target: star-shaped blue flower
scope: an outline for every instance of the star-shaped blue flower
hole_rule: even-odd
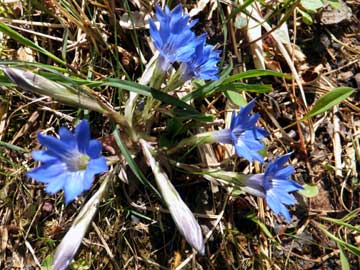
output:
[[[292,192],[303,189],[303,187],[291,179],[291,176],[294,172],[294,166],[284,166],[292,153],[289,153],[278,158],[274,161],[269,163],[268,167],[263,174],[256,174],[247,176],[244,190],[249,193],[256,196],[265,198],[270,209],[276,214],[281,214],[287,222],[291,222],[291,217],[286,206],[296,204],[296,198],[289,192]]]
[[[220,59],[219,55],[221,51],[219,50],[214,50],[213,46],[206,44],[206,35],[201,36],[196,39],[202,41],[197,44],[194,54],[193,54],[190,61],[182,63],[180,68],[182,73],[181,78],[184,82],[193,78],[197,78],[205,80],[219,80],[218,73],[219,71],[217,65]]]
[[[87,120],[82,120],[75,129],[74,134],[64,127],[61,127],[59,131],[60,139],[39,133],[38,138],[39,142],[48,149],[46,150],[32,151],[32,157],[36,160],[42,162],[41,166],[29,171],[27,175],[39,182],[47,184],[46,191],[52,195],[62,189],[64,190],[65,198],[65,202],[69,203],[83,192],[90,189],[95,175],[101,173],[108,171],[105,158],[101,154],[102,145],[99,141],[90,139],[90,127]]]
[[[245,107],[241,107],[238,114],[233,113],[230,128],[212,132],[211,135],[214,141],[221,143],[230,144],[234,145],[236,154],[240,157],[244,158],[251,162],[255,160],[262,162],[264,161],[263,157],[258,151],[262,150],[264,146],[261,139],[269,134],[265,129],[255,126],[255,125],[261,115],[257,113],[250,115],[251,112],[255,104],[255,99],[251,100]]]
[[[150,34],[155,46],[160,54],[158,63],[162,71],[166,72],[172,63],[177,62],[186,62],[191,60],[191,56],[194,54],[196,46],[201,40],[196,39],[195,35],[191,29],[197,22],[197,20],[189,21],[189,15],[184,15],[182,9],[182,5],[178,4],[171,12],[166,5],[164,12],[158,4],[156,7],[156,17],[160,25],[158,29],[153,20],[149,20],[150,28]]]

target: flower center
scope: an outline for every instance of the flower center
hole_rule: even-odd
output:
[[[75,154],[65,162],[69,170],[71,171],[75,171],[86,170],[90,157],[87,155],[78,152],[78,153]]]

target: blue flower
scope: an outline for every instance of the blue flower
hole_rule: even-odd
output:
[[[234,145],[236,154],[240,157],[244,158],[251,162],[254,160],[261,162],[265,161],[262,156],[258,151],[262,150],[265,147],[261,141],[262,138],[268,135],[268,133],[265,129],[255,126],[255,125],[261,115],[257,113],[250,115],[251,112],[255,104],[255,99],[254,99],[244,107],[240,107],[240,111],[237,115],[233,112],[230,128],[212,132],[211,135],[213,140],[220,143],[230,144]]]
[[[292,205],[296,204],[296,198],[290,193],[304,188],[290,178],[294,171],[294,166],[284,166],[284,164],[289,158],[292,153],[289,153],[278,158],[274,161],[269,163],[268,167],[263,174],[257,174],[246,176],[246,185],[244,188],[245,191],[253,195],[260,197],[265,198],[270,209],[276,214],[281,214],[287,222],[291,222],[291,217],[287,208],[286,205]]]
[[[46,191],[51,194],[55,193],[64,188],[65,198],[65,202],[69,203],[83,192],[90,189],[95,175],[101,173],[108,171],[105,158],[101,154],[102,145],[99,141],[90,139],[90,128],[87,120],[82,120],[75,129],[74,134],[64,127],[61,127],[59,131],[60,139],[38,133],[38,141],[48,149],[46,150],[32,151],[32,156],[35,160],[40,161],[42,165],[28,172],[27,175],[39,182],[47,184]]]
[[[190,61],[182,63],[180,69],[182,73],[181,78],[184,82],[193,78],[197,78],[205,80],[218,80],[218,69],[217,64],[221,58],[219,57],[221,50],[214,50],[214,47],[206,44],[206,35],[203,35],[197,38],[200,41],[196,47],[193,55],[192,56]]]
[[[158,64],[163,71],[167,71],[171,64],[175,62],[186,62],[191,60],[191,56],[194,54],[196,46],[200,41],[195,36],[191,29],[197,22],[197,20],[189,21],[189,16],[183,14],[182,5],[178,4],[171,12],[166,5],[164,12],[157,4],[156,9],[156,17],[160,25],[158,29],[153,20],[149,20],[150,28],[150,34],[155,46],[159,52],[160,55]]]

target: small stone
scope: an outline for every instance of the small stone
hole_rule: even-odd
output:
[[[53,208],[53,206],[50,202],[46,201],[45,201],[42,207],[42,210],[45,212],[52,212]]]
[[[338,79],[342,81],[347,81],[353,77],[354,75],[352,71],[345,71],[347,72],[342,72],[338,75]]]
[[[357,87],[360,88],[360,73],[356,73],[358,74],[355,74],[354,78],[357,84]]]

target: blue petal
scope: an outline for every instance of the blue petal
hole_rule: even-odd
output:
[[[79,124],[76,126],[75,131],[75,135],[77,140],[78,146],[79,151],[82,153],[86,153],[89,146],[90,136],[90,127],[88,122],[85,118],[84,120],[81,120]]]
[[[59,132],[61,142],[62,141],[72,146],[72,148],[76,148],[76,137],[65,127],[60,127]]]
[[[183,62],[190,61],[193,54],[198,43],[194,33],[192,32],[191,27],[193,27],[197,21],[196,20],[189,22],[190,18],[189,15],[183,14],[182,5],[178,5],[170,12],[169,8],[166,6],[164,12],[157,4],[154,11],[160,25],[158,29],[152,20],[149,21],[150,27],[150,34],[155,46],[159,52],[160,55],[158,64],[163,71],[167,71],[171,64],[175,62]]]
[[[279,179],[287,179],[293,174],[295,170],[293,166],[288,166],[278,170],[274,175],[274,177],[278,178]]]
[[[239,113],[242,117],[246,118],[251,112],[252,111],[256,101],[256,99],[251,100],[246,106],[245,106],[241,108],[240,107],[240,111]]]
[[[100,157],[96,159],[91,159],[88,164],[88,166],[86,170],[86,172],[90,172],[94,174],[95,175],[101,173],[107,172],[108,171],[108,167],[106,163],[106,159],[104,157]]]
[[[86,154],[92,159],[98,158],[100,155],[102,147],[102,143],[97,140],[90,140],[88,149],[87,150]]]
[[[76,171],[78,172],[73,172],[68,174],[69,177],[67,179],[65,187],[64,185],[65,203],[67,204],[73,200],[78,196],[85,190],[84,187],[84,179],[85,171]]]
[[[211,136],[214,141],[220,143],[228,144],[232,144],[233,140],[232,138],[231,131],[230,129],[221,129],[223,130],[219,130],[211,132]]]
[[[281,210],[281,204],[277,197],[277,194],[273,194],[275,193],[271,191],[266,194],[266,201],[269,207],[275,214],[279,214]]]
[[[195,51],[194,52],[189,60],[183,60],[185,64],[182,69],[181,79],[184,81],[194,78],[207,79],[213,78],[217,78],[218,71],[217,64],[220,59],[218,56],[219,51],[213,51],[213,46],[207,45],[205,44],[206,38],[205,34],[196,38],[193,43],[191,43],[192,47]]]
[[[63,126],[59,131],[60,135],[60,140],[50,136],[38,134],[39,142],[48,148],[47,150],[33,151],[33,159],[43,162],[41,166],[32,170],[27,173],[28,176],[33,178],[37,181],[47,184],[46,191],[52,194],[59,191],[60,189],[64,189],[66,204],[86,190],[90,189],[94,176],[99,173],[107,171],[106,160],[101,155],[101,150],[102,144],[96,140],[90,140],[90,129],[89,124],[86,120],[82,120],[75,129],[75,135]],[[85,154],[91,159],[88,161],[86,173],[81,167],[78,158],[83,158]]]
[[[52,155],[52,153],[48,151],[40,150],[36,150],[31,152],[33,153],[31,154],[33,159],[39,161],[43,162],[47,162],[49,163],[59,161],[59,158],[56,156]]]
[[[57,138],[50,136],[44,135],[40,133],[38,133],[38,139],[41,144],[47,147],[50,152],[54,155],[60,158],[62,158],[67,155],[71,155],[72,151],[74,150],[72,146],[72,144],[68,144],[68,143],[57,139]]]
[[[276,187],[277,186],[281,187],[282,190],[288,192],[296,191],[298,190],[302,190],[303,188],[301,185],[296,182],[292,180],[286,179],[278,179],[274,178],[272,179],[271,180],[272,186]]]
[[[108,167],[106,163],[106,161],[104,157],[99,157],[101,158],[90,160],[84,176],[84,181],[83,186],[84,184],[84,189],[90,189],[91,186],[93,181],[94,176],[98,174],[103,173],[108,171]]]
[[[251,162],[254,160],[256,160],[262,163],[264,160],[262,156],[258,153],[247,148],[244,143],[239,143],[235,145],[236,154],[240,157],[242,157]]]
[[[49,181],[47,186],[45,190],[46,190],[46,192],[50,194],[54,194],[60,190],[63,189],[66,184],[66,181],[68,177],[68,173],[63,173],[65,174],[61,174],[56,177],[53,178]]]
[[[67,171],[67,169],[65,163],[55,162],[57,163],[51,163],[50,165],[44,164],[43,165],[32,170],[26,173],[28,174],[26,175],[34,179],[39,182],[44,183],[48,183],[55,177],[62,174]]]

